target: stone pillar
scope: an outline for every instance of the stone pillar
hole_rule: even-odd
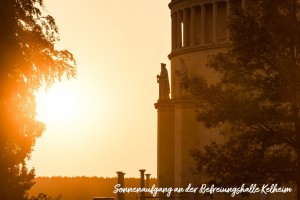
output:
[[[218,35],[217,32],[218,31],[217,28],[218,28],[217,25],[217,14],[218,16],[217,9],[217,2],[213,2],[213,43],[216,43],[218,39],[217,36]]]
[[[183,11],[183,47],[187,47],[189,46],[188,42],[189,44],[189,31],[188,27],[189,29],[188,22],[188,11],[189,10],[185,9]]]
[[[176,44],[177,49],[181,48],[182,46],[182,16],[181,11],[177,11],[177,46]]]
[[[142,169],[138,171],[140,171],[140,186],[141,188],[145,188],[145,178],[144,180],[145,172],[147,170]],[[140,200],[145,200],[145,194],[146,193],[142,192],[140,194]]]
[[[190,27],[191,35],[190,34],[191,40],[191,46],[194,46],[195,45],[196,35],[195,37],[196,26],[195,19],[196,11],[196,7],[192,7],[191,10],[191,23]]]
[[[228,0],[226,1],[226,5],[227,11],[226,9],[227,15],[227,20],[231,15],[231,4],[230,0]],[[226,39],[228,42],[230,39],[230,29],[229,31],[228,26],[227,24]]]
[[[205,4],[202,4],[201,7],[201,44],[205,44],[206,42],[206,37],[205,33],[206,29],[205,31],[206,27],[206,15],[205,8]]]
[[[150,186],[150,178],[151,174],[145,174],[146,178],[146,188],[149,188]]]
[[[117,171],[119,172],[116,172],[118,176],[118,184],[120,184],[120,187],[123,188],[124,186],[124,175],[126,174],[121,171]],[[125,193],[117,193],[117,199],[119,200],[123,200],[125,199],[124,194]]]
[[[145,174],[146,178],[146,188],[150,188],[150,178],[151,174]],[[148,195],[146,195],[147,197],[145,198],[149,198],[151,196],[148,192]]]
[[[171,15],[172,25],[171,23],[172,29],[171,37],[172,39],[172,51],[175,50],[176,50],[177,46],[177,17],[176,13],[174,13]]]

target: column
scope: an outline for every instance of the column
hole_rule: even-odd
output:
[[[231,13],[231,5],[230,0],[228,0],[226,1],[227,15],[227,22],[229,17],[230,17]],[[228,29],[228,25],[227,25],[226,40],[229,41],[230,39],[230,30]]]
[[[118,176],[118,184],[120,184],[120,188],[124,188],[124,175],[126,174],[121,171],[117,171],[119,172],[116,172]],[[117,193],[117,200],[122,200],[126,199],[124,197],[124,193]]]
[[[172,42],[172,50],[175,50],[177,45],[177,17],[176,13],[174,13],[171,15],[172,25],[171,23],[172,27],[172,34],[171,32],[172,36],[171,34]]]
[[[146,175],[144,175],[146,170],[142,169],[138,171],[140,171],[140,177],[141,175],[140,182],[140,187],[143,188],[145,187],[145,181],[144,176]],[[145,200],[145,194],[146,193],[142,192],[140,194],[140,200]]]
[[[206,42],[206,37],[205,33],[206,25],[206,15],[205,8],[205,4],[202,4],[201,7],[201,44],[205,44]]]
[[[187,47],[188,46],[187,42],[188,44],[187,28],[187,21],[188,17],[187,14],[188,14],[186,9],[183,9],[182,13],[183,11],[183,47]]]
[[[187,32],[189,32],[188,27],[188,13],[187,9],[184,9],[183,12],[183,47],[187,47],[189,45],[188,42],[189,33]]]
[[[146,178],[146,182],[145,186],[146,188],[150,188],[150,178],[151,174],[145,174]],[[144,196],[146,196],[146,199],[152,196],[150,193],[148,193]]]
[[[214,2],[213,5],[213,43],[216,43],[218,39],[217,38],[217,2]]]
[[[151,174],[145,174],[146,178],[146,188],[149,188],[150,186],[150,178]]]
[[[176,44],[177,48],[178,49],[182,47],[182,35],[181,24],[182,22],[181,11],[177,11],[177,46]]]
[[[196,24],[195,21],[196,7],[192,7],[191,10],[191,26],[190,24],[191,28],[190,26],[191,30],[191,36],[190,34],[191,40],[191,46],[194,46],[195,44],[195,40],[196,40],[195,36],[196,26],[195,28]]]

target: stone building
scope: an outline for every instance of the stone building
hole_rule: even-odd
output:
[[[168,4],[171,11],[172,43],[171,53],[169,55],[171,65],[169,74],[171,78],[170,85],[171,90],[170,98],[159,98],[155,106],[158,112],[158,153],[157,157],[158,173],[157,177],[159,186],[164,187],[170,186],[175,187],[185,187],[190,183],[196,184],[196,177],[192,174],[195,168],[194,159],[190,156],[190,151],[196,148],[200,148],[211,140],[221,140],[214,130],[208,130],[200,123],[196,121],[196,107],[194,102],[185,91],[181,89],[181,81],[184,76],[204,75],[209,82],[213,83],[218,79],[218,75],[206,67],[206,63],[209,55],[216,54],[217,52],[224,51],[230,46],[229,35],[227,28],[227,17],[230,13],[230,2],[227,0],[173,0]],[[242,0],[241,5],[245,3]]]
[[[191,183],[195,185],[203,183],[205,177],[199,177],[193,174],[195,167],[195,162],[191,155],[191,150],[196,149],[200,149],[211,140],[219,142],[222,142],[224,138],[217,134],[217,130],[208,129],[202,124],[196,120],[196,106],[192,98],[181,87],[181,81],[184,76],[193,77],[191,76],[203,75],[209,83],[215,83],[219,79],[218,75],[213,70],[206,67],[209,56],[226,50],[231,46],[230,37],[230,33],[227,28],[227,18],[231,12],[230,0],[171,0],[169,6],[171,13],[171,39],[172,43],[171,52],[168,56],[171,64],[169,73],[170,79],[170,86],[164,86],[168,80],[165,64],[162,63],[162,69],[161,74],[157,76],[158,82],[163,93],[160,92],[159,98],[155,106],[157,110],[157,178],[159,187],[186,187]],[[251,195],[248,199],[295,199],[295,192],[287,195]],[[240,6],[246,8],[246,0],[239,0]],[[230,199],[232,198],[219,195],[215,199]]]

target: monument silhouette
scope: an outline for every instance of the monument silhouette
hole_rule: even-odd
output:
[[[166,90],[160,82],[159,85],[159,98],[155,106],[158,112],[157,119],[157,143],[158,147],[157,152],[157,175],[159,187],[187,187],[190,183],[195,184],[200,180],[193,172],[195,169],[195,164],[190,151],[195,148],[200,149],[211,140],[222,141],[222,138],[217,134],[217,130],[206,129],[201,123],[196,121],[196,105],[191,97],[181,86],[181,82],[185,76],[190,77],[200,75],[204,75],[209,83],[215,83],[218,79],[218,74],[206,67],[208,56],[224,51],[231,45],[229,38],[230,34],[227,28],[227,16],[230,15],[230,1],[226,0],[172,0],[169,4],[171,15],[172,42],[171,52],[168,56],[171,64],[169,73],[171,78],[170,86],[171,90],[170,98],[166,98]],[[244,1],[240,0],[241,6],[244,6]]]
[[[206,174],[195,174],[196,166],[195,161],[191,154],[192,149],[201,149],[212,141],[219,143],[223,143],[226,139],[218,133],[218,129],[208,129],[200,122],[196,120],[196,114],[197,107],[195,101],[189,93],[182,87],[182,83],[185,78],[190,78],[198,76],[203,76],[209,84],[217,83],[220,79],[220,75],[206,66],[209,60],[209,56],[222,52],[226,52],[231,46],[230,33],[227,27],[227,19],[232,14],[231,5],[232,0],[171,0],[169,6],[171,13],[171,52],[168,56],[170,63],[169,71],[170,83],[164,85],[170,84],[170,99],[165,88],[159,80],[159,96],[158,101],[154,104],[157,111],[157,181],[159,187],[179,187],[186,188],[191,184],[196,187],[205,182]],[[295,191],[287,196],[281,195],[250,195],[248,199],[291,199],[295,199]],[[241,0],[235,0],[239,7],[247,9],[247,2],[249,6],[252,1]],[[230,199],[232,197],[220,194],[208,198],[219,199]],[[198,199],[189,194],[188,199]],[[165,74],[168,67],[161,71]],[[179,195],[179,199],[185,199],[183,196]],[[200,199],[207,198],[202,196]]]

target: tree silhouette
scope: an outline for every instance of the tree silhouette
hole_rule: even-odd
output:
[[[202,149],[192,152],[197,162],[198,171],[207,175],[208,181],[224,185],[239,185],[243,183],[297,183],[297,195],[300,200],[300,123],[300,33],[299,2],[295,0],[251,0],[243,10],[238,0],[232,0],[232,15],[229,20],[229,26],[231,33],[232,47],[225,53],[220,53],[211,57],[208,66],[221,74],[220,82],[210,86],[203,77],[195,77],[185,81],[184,84],[195,98],[199,106],[197,119],[203,122],[207,128],[220,128],[220,134],[225,136],[227,142],[220,144],[213,142]]]
[[[91,199],[94,197],[113,197],[117,198],[117,194],[113,193],[115,186],[118,182],[117,177],[36,177],[35,180],[36,184],[31,188],[29,192],[29,196],[35,196],[35,198],[40,195],[41,191],[45,193],[49,196],[56,197],[61,196],[63,200],[72,200],[81,198],[82,199]],[[125,178],[125,187],[140,187],[140,178]],[[126,193],[125,196],[126,199],[136,199],[137,193]],[[153,184],[157,185],[155,178],[151,178],[149,186],[152,187]]]
[[[34,171],[26,168],[25,160],[29,158],[36,138],[40,136],[45,128],[43,123],[39,122],[35,119],[36,114],[35,107],[36,109],[34,92],[43,84],[49,86],[64,76],[69,78],[75,76],[76,70],[75,66],[76,64],[72,54],[66,50],[59,51],[54,48],[54,43],[59,40],[58,35],[58,29],[53,18],[49,15],[45,15],[43,0],[1,0],[0,5],[0,93],[0,178],[0,199],[10,200],[11,199],[24,199],[28,189],[33,185]]]

